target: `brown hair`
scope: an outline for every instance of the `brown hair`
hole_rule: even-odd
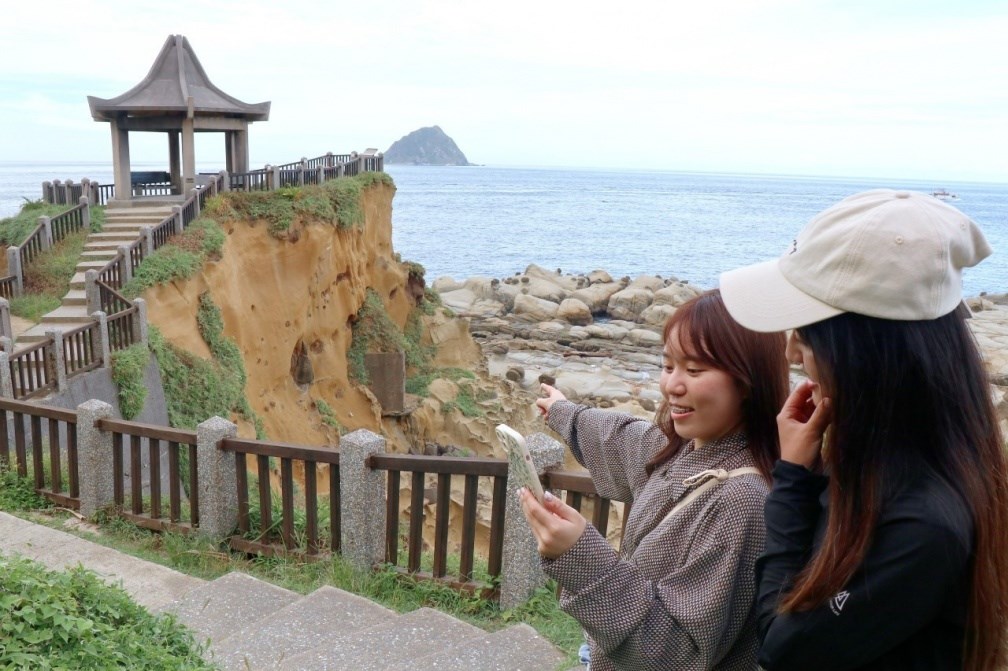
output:
[[[824,465],[830,474],[827,528],[822,543],[781,601],[781,612],[804,611],[819,606],[844,587],[863,562],[887,497],[922,474],[942,479],[958,493],[972,517],[974,542],[963,668],[969,671],[995,671],[1008,662],[1008,533],[1008,463],[978,348],[959,310],[933,320],[900,322],[847,313],[797,330],[798,336],[813,350],[822,383],[833,401],[833,418],[828,433],[829,449],[823,452]]]
[[[683,352],[712,368],[725,372],[733,378],[743,397],[743,425],[755,464],[769,483],[773,465],[779,456],[779,444],[776,416],[789,394],[788,366],[785,356],[786,339],[783,333],[759,333],[746,329],[733,320],[724,305],[719,290],[715,289],[704,293],[683,304],[666,320],[662,342],[667,343],[674,329],[678,329],[679,345]],[[675,431],[666,398],[657,411],[656,422],[668,439],[668,445],[649,462],[647,469],[649,474],[655,467],[678,454],[685,442]]]

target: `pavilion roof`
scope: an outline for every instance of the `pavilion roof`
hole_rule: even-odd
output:
[[[110,99],[87,96],[92,116],[95,121],[108,121],[121,115],[138,116],[179,113],[195,116],[228,116],[254,121],[269,120],[270,101],[254,104],[243,102],[225,93],[211,82],[186,38],[180,34],[169,36],[147,75],[141,82],[125,93]]]

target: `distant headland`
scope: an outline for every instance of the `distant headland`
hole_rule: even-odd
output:
[[[408,134],[392,144],[384,154],[385,163],[400,164],[453,166],[467,166],[471,165],[453,140],[437,125],[421,128]]]

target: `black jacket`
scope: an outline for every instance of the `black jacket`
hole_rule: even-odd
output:
[[[941,478],[925,475],[888,498],[884,505],[866,557],[847,585],[824,605],[807,612],[780,614],[776,611],[780,594],[789,592],[793,577],[804,567],[825,533],[828,477],[813,474],[801,466],[781,461],[775,466],[773,488],[766,502],[767,548],[756,564],[758,627],[762,642],[759,662],[767,671],[812,670],[916,671],[961,669],[973,548],[972,518],[962,498]]]

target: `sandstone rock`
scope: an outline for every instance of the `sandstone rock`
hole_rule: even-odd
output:
[[[568,332],[569,328],[568,324],[557,321],[547,321],[538,323],[530,332],[530,337],[539,340],[555,340]]]
[[[972,297],[965,299],[965,302],[974,313],[995,309],[996,307],[994,302],[984,297]]]
[[[568,276],[564,276],[558,271],[549,270],[535,264],[530,264],[525,271],[525,275],[531,278],[538,278],[559,286],[568,292],[573,291],[576,287],[577,282],[575,277]]]
[[[618,283],[612,282],[606,283],[594,283],[587,287],[576,290],[571,295],[571,297],[581,301],[587,305],[593,314],[598,314],[603,312],[607,309],[610,298],[622,289]]]
[[[634,279],[629,285],[629,287],[636,288],[646,289],[652,292],[657,291],[665,287],[665,282],[661,277],[653,276],[643,275]]]
[[[556,382],[555,376],[549,374],[543,373],[538,377],[538,381],[543,384],[546,384],[550,386],[555,386]]]
[[[527,285],[529,295],[556,303],[560,303],[569,295],[569,291],[555,282],[541,278],[535,277],[531,277]]]
[[[649,412],[654,412],[657,407],[656,403],[652,399],[638,398],[638,402],[641,408]]]
[[[464,283],[464,288],[472,292],[477,299],[497,300],[497,287],[500,281],[487,277],[473,277],[468,279]]]
[[[701,293],[699,290],[687,284],[676,283],[655,291],[653,304],[658,305],[668,305],[677,307]]]
[[[613,283],[613,279],[606,270],[596,269],[589,273],[587,277],[589,284],[600,284],[598,283],[606,284]]]
[[[505,375],[506,379],[510,380],[514,382],[522,382],[525,376],[525,372],[523,368],[514,366],[508,369]]]
[[[550,301],[523,294],[518,294],[515,298],[513,312],[516,318],[526,321],[532,321],[536,322],[552,320],[556,315],[559,308],[558,304]]]
[[[591,337],[586,328],[581,326],[572,326],[569,330],[567,334],[570,339],[575,341],[587,339],[587,338]]]
[[[617,341],[622,339],[628,334],[629,330],[610,323],[604,324],[596,324],[598,323],[584,327],[586,332],[592,337],[608,340],[613,340]]]
[[[659,348],[663,345],[661,335],[650,330],[646,329],[635,329],[630,331],[627,337],[629,341],[636,345],[645,347],[652,346]]]
[[[676,307],[671,305],[654,303],[642,311],[641,315],[641,319],[644,324],[661,327],[663,327],[670,316],[676,311]]]
[[[449,379],[439,378],[432,381],[428,388],[428,396],[442,404],[455,399],[458,392],[458,388],[456,384]]]
[[[653,292],[647,289],[630,287],[613,294],[610,298],[608,304],[608,312],[613,318],[631,321],[638,321],[642,311],[651,304],[653,297]]]
[[[449,276],[443,276],[436,279],[431,286],[436,291],[439,293],[454,291],[463,288],[463,283],[457,281],[453,278]]]
[[[585,303],[575,298],[569,298],[563,300],[559,305],[557,317],[573,325],[587,325],[593,322],[591,311]]]

